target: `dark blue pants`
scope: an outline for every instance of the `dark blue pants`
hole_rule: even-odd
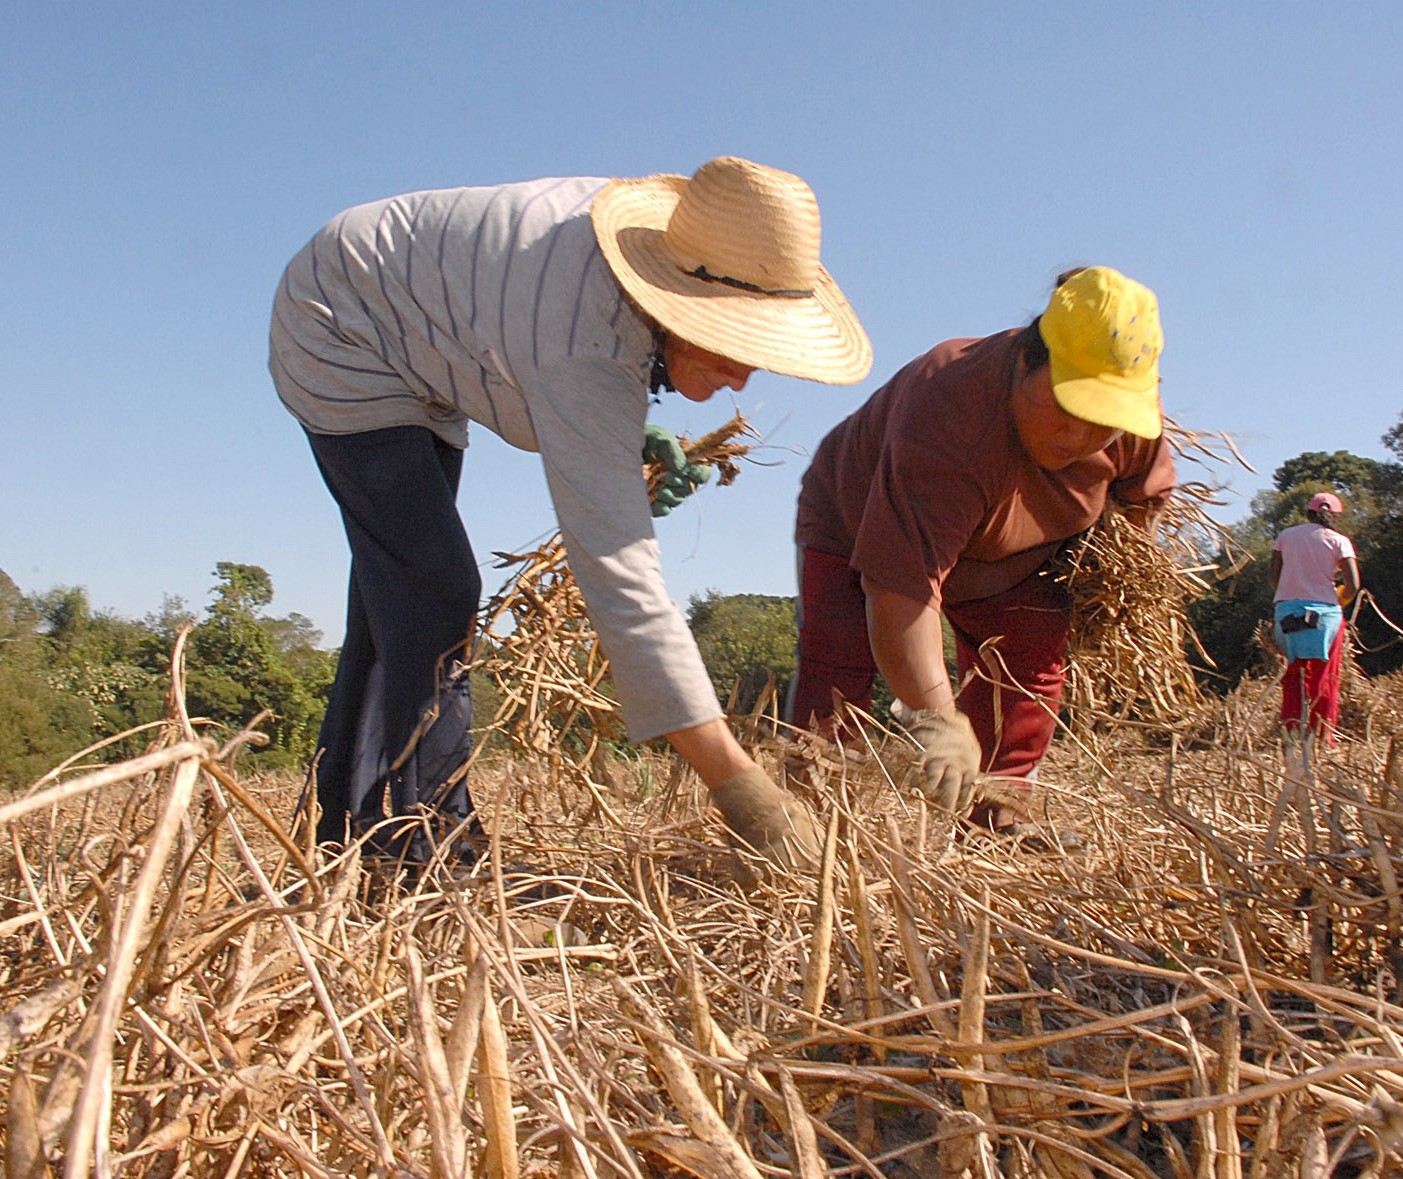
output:
[[[473,812],[461,771],[470,753],[472,709],[466,665],[482,582],[456,503],[463,453],[423,427],[398,427],[348,435],[308,435],[317,464],[341,511],[351,552],[346,632],[319,740],[318,797],[322,811],[317,833],[319,842],[339,843],[390,816],[415,816],[427,810],[450,829]]]

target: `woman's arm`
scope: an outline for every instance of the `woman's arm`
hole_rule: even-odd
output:
[[[698,725],[666,733],[665,737],[677,752],[696,772],[708,788],[714,790],[736,775],[756,768],[756,764],[741,747],[724,719],[718,718]]]
[[[1129,519],[1155,537],[1160,511],[1178,483],[1172,448],[1164,435],[1153,442],[1137,439],[1124,439],[1119,445],[1125,450],[1113,452],[1120,454],[1130,473],[1120,474],[1111,484],[1110,495],[1121,505]]]
[[[867,598],[870,644],[878,667],[899,701],[917,714],[901,720],[921,749],[917,759],[922,790],[936,805],[959,816],[965,815],[972,804],[983,758],[982,750],[969,718],[957,709],[944,660],[941,618],[936,602],[921,602],[875,585],[862,579]]]
[[[923,602],[881,587],[864,577],[861,584],[866,595],[869,640],[876,665],[895,696],[912,710],[930,710],[949,715],[957,710],[944,659],[944,644],[940,613],[933,602]]]
[[[1339,568],[1343,576],[1343,594],[1341,600],[1342,605],[1347,605],[1354,600],[1361,587],[1360,577],[1357,559],[1353,557],[1346,557],[1340,563]]]
[[[812,871],[817,865],[820,848],[820,837],[807,808],[797,799],[780,788],[742,749],[723,718],[665,734],[678,753],[700,776],[710,792],[711,801],[721,813],[730,831],[744,844],[780,866]],[[738,876],[744,882],[749,873],[746,869]]]

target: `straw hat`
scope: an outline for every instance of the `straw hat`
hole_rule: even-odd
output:
[[[797,176],[735,157],[719,157],[701,166],[691,178],[666,174],[612,181],[594,198],[592,219],[597,239],[613,274],[638,307],[668,331],[693,344],[750,367],[833,384],[853,384],[868,375],[872,361],[871,344],[846,298],[819,262],[820,220],[816,199],[808,185]]]

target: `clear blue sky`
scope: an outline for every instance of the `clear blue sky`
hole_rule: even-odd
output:
[[[1158,290],[1168,339],[1162,367],[1165,410],[1188,427],[1232,433],[1259,474],[1236,473],[1225,519],[1238,519],[1281,461],[1311,449],[1389,458],[1379,439],[1403,411],[1398,382],[1403,6],[1397,3],[980,4],[731,2],[455,3],[21,3],[0,38],[0,332],[5,461],[0,466],[0,566],[27,592],[83,585],[94,607],[139,619],[174,594],[203,609],[220,560],[262,565],[275,581],[274,614],[302,613],[339,643],[347,562],[338,516],[264,370],[270,294],[288,257],[331,215],[354,203],[417,189],[575,174],[687,173],[715,154],[739,154],[804,175],[821,200],[825,260],[865,322],[878,358],[869,380],[844,390],[759,374],[738,402],[770,444],[732,489],[712,489],[659,526],[670,590],[682,605],[696,592],[793,593],[791,512],[807,452],[896,368],[940,340],[1014,327],[1042,308],[1054,274],[1073,262],[1114,265]],[[521,547],[554,527],[537,460],[477,430],[460,502],[478,555]],[[697,409],[672,396],[653,412],[679,432],[701,433],[730,415],[725,398]]]

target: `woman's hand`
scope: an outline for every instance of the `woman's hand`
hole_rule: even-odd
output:
[[[697,487],[706,483],[711,476],[711,465],[704,463],[689,463],[682,447],[673,433],[660,425],[650,423],[645,426],[645,438],[642,456],[644,463],[657,464],[658,472],[650,481],[651,514],[655,517],[665,516],[694,492]]]

